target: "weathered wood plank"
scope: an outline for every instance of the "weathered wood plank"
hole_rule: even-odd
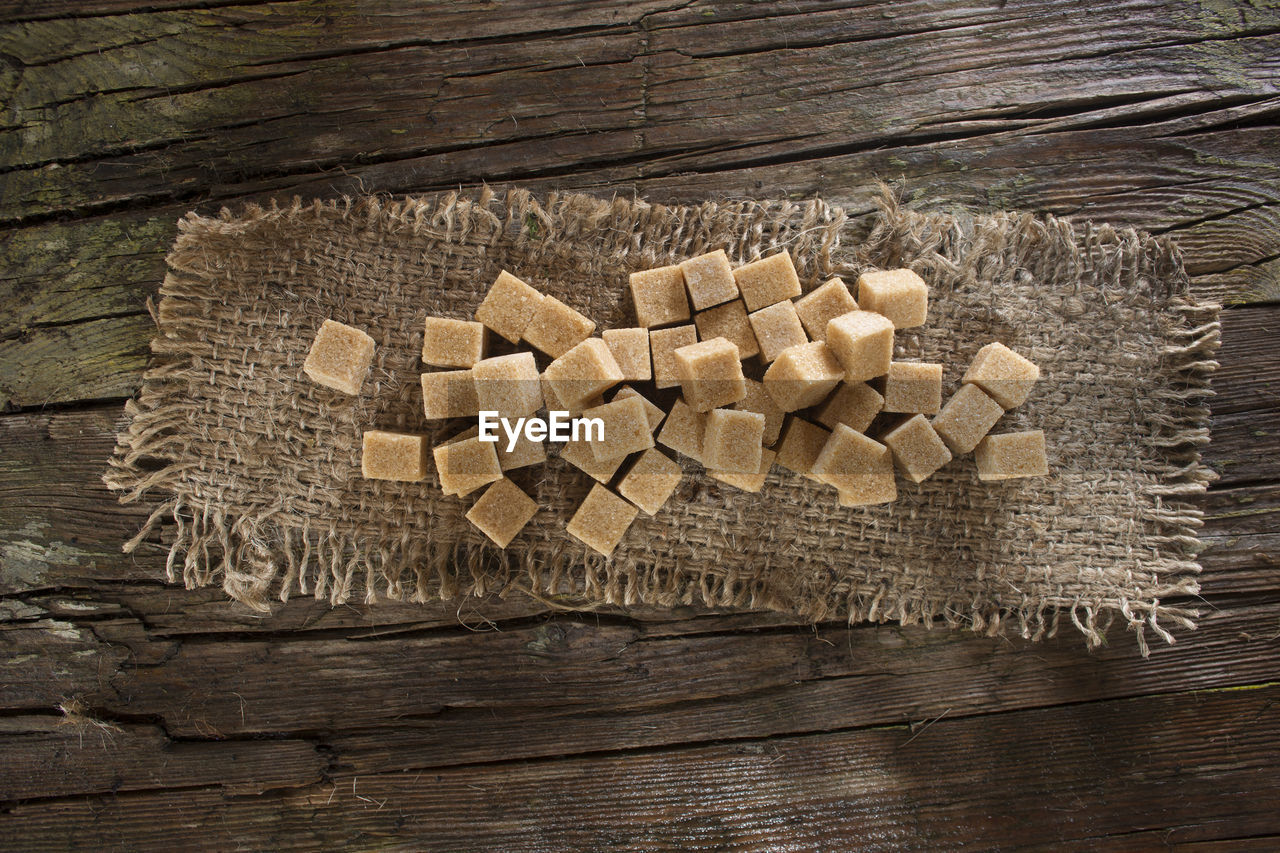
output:
[[[929,703],[942,702],[962,713],[982,713],[1267,680],[1274,675],[1275,636],[1280,627],[1280,604],[1256,596],[1248,601],[1221,599],[1206,604],[1201,627],[1174,646],[1153,645],[1151,659],[1141,659],[1125,631],[1114,631],[1109,647],[1087,656],[1069,625],[1057,638],[1031,648],[1021,640],[986,639],[958,632],[889,626],[778,627],[744,635],[741,625],[717,632],[715,618],[671,625],[577,615],[517,622],[483,633],[457,627],[380,634],[360,630],[332,633],[151,637],[135,620],[106,618],[90,624],[103,650],[128,650],[147,666],[110,666],[61,681],[58,688],[24,678],[22,666],[10,667],[11,693],[34,699],[77,695],[109,717],[160,719],[170,736],[196,739],[329,732],[335,737],[400,726],[441,735],[379,749],[383,734],[356,740],[392,767],[476,762],[576,752],[607,742],[616,748],[767,735],[893,722],[927,715]],[[41,637],[31,629],[13,637],[12,648],[21,654],[40,647]]]
[[[352,29],[323,16],[274,17],[266,6],[161,15],[155,36],[122,41],[114,18],[102,51],[79,51],[64,61],[24,68],[15,88],[9,132],[0,132],[0,160],[15,168],[0,176],[4,218],[176,197],[189,198],[215,184],[244,192],[281,189],[275,177],[341,164],[424,157],[479,145],[517,144],[504,160],[527,175],[549,170],[565,175],[608,159],[673,154],[675,163],[818,156],[833,145],[858,148],[1010,128],[1052,130],[1110,120],[1120,104],[1130,124],[1176,111],[1202,112],[1217,104],[1264,101],[1278,93],[1268,63],[1280,15],[1262,10],[1241,19],[1203,15],[1201,6],[1131,0],[1105,12],[1052,2],[1016,15],[983,10],[984,26],[950,26],[948,14],[921,2],[911,6],[906,30],[879,27],[875,7],[826,20],[827,35],[790,41],[789,26],[812,27],[802,16],[722,25],[718,35],[693,26],[651,32],[636,25],[608,31],[457,47],[398,43],[380,32],[389,48],[336,55]],[[14,25],[4,49],[21,61],[68,40],[60,22]],[[695,108],[721,89],[734,93],[732,113]],[[922,77],[902,56],[930,55],[937,68]],[[698,57],[697,47],[719,41],[736,53]],[[1062,27],[1063,12],[1078,11],[1089,26]],[[779,62],[804,86],[778,86]],[[441,171],[439,183],[456,182],[459,172]],[[116,90],[97,94],[102,79]]]
[[[6,773],[0,783],[0,801],[147,790],[221,786],[231,795],[257,794],[274,789],[320,783],[329,761],[309,742],[298,740],[262,740],[230,742],[172,742],[163,730],[154,726],[98,720],[73,708],[64,716],[11,717],[0,720],[0,740],[3,744]]]
[[[698,747],[377,775],[336,774],[330,783],[233,801],[217,790],[142,793],[14,805],[0,818],[0,827],[21,833],[28,850],[60,849],[70,845],[149,847],[364,848],[390,841],[423,849],[589,850],[624,846],[633,849],[842,849],[854,841],[861,850],[936,849],[970,845],[990,849],[1089,841],[1110,834],[1162,830],[1166,842],[1213,841],[1226,835],[1274,835],[1280,825],[1274,806],[1280,786],[1269,759],[1280,687],[1265,686],[1250,690],[1210,691],[960,719],[944,716],[948,706],[933,702],[928,728],[900,726]],[[199,821],[175,820],[175,813],[209,816]]]

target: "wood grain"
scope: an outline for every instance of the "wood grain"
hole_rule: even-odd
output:
[[[1280,338],[1275,333],[1280,295],[1280,8],[1269,2],[1029,0],[1021,5],[903,0],[548,2],[329,2],[0,0],[0,650],[0,824],[26,849],[708,849],[1273,850],[1280,835],[1275,772],[1280,644]],[[582,611],[525,597],[430,604],[331,607],[308,597],[277,604],[268,618],[228,602],[219,590],[183,590],[164,583],[165,526],[128,557],[119,551],[147,509],[117,504],[99,480],[154,332],[147,310],[181,214],[245,202],[363,192],[424,192],[490,183],[642,195],[657,202],[816,195],[868,214],[878,179],[894,181],[915,206],[1022,209],[1112,222],[1176,238],[1199,296],[1227,303],[1207,462],[1221,477],[1199,502],[1205,514],[1200,628],[1141,661],[1123,630],[1089,654],[1071,630],[1041,644],[890,625],[797,625],[780,616],[693,608]]]

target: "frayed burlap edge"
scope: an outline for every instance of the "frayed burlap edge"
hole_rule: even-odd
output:
[[[337,604],[347,601],[361,579],[369,603],[380,587],[388,598],[413,602],[523,592],[560,608],[583,609],[605,605],[691,605],[783,611],[810,622],[832,620],[940,624],[995,636],[1011,631],[1034,641],[1056,635],[1064,614],[1093,647],[1099,645],[1117,616],[1135,633],[1140,652],[1148,655],[1147,629],[1172,644],[1168,624],[1194,629],[1195,608],[1162,600],[1196,595],[1202,513],[1190,500],[1216,475],[1200,463],[1200,449],[1209,441],[1207,396],[1220,337],[1219,306],[1194,300],[1178,250],[1170,241],[1133,231],[1026,214],[921,213],[906,209],[886,190],[862,255],[884,265],[908,255],[913,266],[977,275],[984,255],[1011,246],[1018,261],[1033,267],[1039,257],[1067,258],[1074,266],[1113,265],[1122,284],[1144,276],[1146,286],[1166,288],[1167,308],[1161,314],[1166,346],[1152,411],[1155,452],[1145,466],[1150,479],[1140,513],[1166,551],[1150,563],[1165,581],[1147,600],[1065,594],[1019,605],[881,587],[873,592],[837,584],[826,589],[782,588],[705,573],[680,575],[651,566],[629,565],[625,573],[598,556],[583,557],[573,549],[517,554],[449,542],[445,548],[413,539],[370,543],[344,537],[318,519],[278,524],[270,509],[236,519],[211,506],[190,507],[175,495],[158,505],[124,550],[131,553],[168,517],[176,526],[166,563],[167,578],[193,588],[219,582],[230,597],[265,612],[272,587],[285,602],[293,589]],[[585,230],[608,220],[630,218],[641,240],[651,228],[671,228],[660,214],[717,207],[669,208],[625,199],[553,194],[541,203],[526,191],[512,190],[501,201],[486,187],[471,198],[454,192],[433,200],[368,198],[249,208],[234,216],[225,209],[216,221],[191,215],[181,222],[155,315],[159,330],[140,394],[126,405],[128,424],[103,479],[128,504],[156,491],[179,495],[185,469],[181,428],[189,409],[172,392],[185,384],[192,362],[190,326],[200,322],[178,309],[192,282],[183,275],[200,245],[189,236],[192,224],[232,236],[257,220],[294,218],[322,211],[358,221],[391,220],[401,226],[463,236],[475,215],[491,221],[496,232],[505,223],[572,221]],[[800,217],[805,228],[823,231],[822,252],[835,252],[843,232],[866,229],[816,199],[802,204],[739,202],[727,205],[750,215],[755,228],[768,229],[769,217]]]

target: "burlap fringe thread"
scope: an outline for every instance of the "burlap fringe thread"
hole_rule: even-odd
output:
[[[285,602],[293,590],[338,604],[347,601],[362,578],[367,603],[380,586],[390,599],[417,601],[524,591],[557,606],[699,605],[785,611],[810,621],[941,623],[994,636],[1010,629],[1032,641],[1056,634],[1064,615],[1096,647],[1118,616],[1135,633],[1142,656],[1148,655],[1147,629],[1172,644],[1168,625],[1194,629],[1195,608],[1161,601],[1196,595],[1202,513],[1190,501],[1215,475],[1200,463],[1200,449],[1209,441],[1207,396],[1220,334],[1219,306],[1192,300],[1180,256],[1171,242],[1130,231],[1020,214],[919,213],[902,208],[893,192],[884,192],[873,227],[862,240],[859,259],[831,265],[850,275],[870,260],[906,262],[928,277],[943,274],[963,283],[1027,271],[1041,281],[1076,283],[1083,274],[1121,290],[1141,284],[1167,300],[1160,318],[1165,343],[1150,395],[1157,405],[1137,518],[1150,531],[1143,541],[1160,582],[1144,588],[1077,582],[1012,604],[1001,594],[864,583],[832,572],[825,589],[820,578],[769,580],[769,565],[747,577],[732,569],[710,572],[693,566],[629,565],[624,570],[575,546],[567,537],[501,553],[470,540],[443,541],[408,530],[373,542],[344,533],[322,517],[287,517],[283,504],[236,512],[210,501],[192,502],[182,484],[193,467],[191,431],[199,421],[198,402],[187,398],[188,385],[209,375],[195,366],[196,357],[212,353],[203,319],[188,307],[208,295],[209,283],[200,277],[202,242],[213,234],[231,242],[261,223],[323,216],[366,229],[396,227],[448,241],[465,239],[477,221],[489,223],[495,242],[509,224],[525,231],[524,223],[581,234],[630,222],[634,227],[616,236],[620,252],[641,242],[648,227],[665,231],[667,246],[680,247],[683,225],[726,210],[747,226],[748,240],[767,243],[779,220],[794,220],[797,233],[811,234],[824,261],[837,252],[842,232],[865,226],[820,202],[706,204],[689,208],[670,208],[617,198],[604,200],[578,195],[550,195],[544,203],[515,189],[500,200],[486,187],[473,200],[453,192],[436,200],[363,198],[247,209],[237,217],[225,210],[215,220],[191,215],[182,220],[155,318],[159,328],[141,393],[125,407],[130,420],[103,479],[127,504],[157,491],[168,495],[123,549],[132,553],[167,518],[175,524],[165,571],[191,588],[218,583],[235,600],[265,612],[272,587]]]

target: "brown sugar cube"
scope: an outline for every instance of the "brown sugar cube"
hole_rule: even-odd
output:
[[[963,377],[962,381],[976,384],[1006,410],[1022,404],[1030,394],[1039,376],[1039,369],[1034,363],[997,341],[980,348]]]
[[[707,471],[711,477],[727,484],[748,492],[756,493],[761,491],[776,456],[775,452],[768,448],[763,448],[760,465],[757,472],[748,474],[711,470]]]
[[[696,314],[694,318],[699,338],[706,341],[721,336],[738,346],[739,358],[744,360],[759,353],[759,347],[744,305],[739,299]]]
[[[551,362],[546,369],[545,376],[561,403],[571,410],[576,406],[601,394],[623,380],[622,371],[607,344],[600,338],[588,338]]]
[[[590,337],[595,328],[594,322],[569,306],[551,296],[545,296],[523,334],[523,339],[531,345],[554,358],[558,358],[577,344]]]
[[[545,462],[547,458],[546,450],[542,441],[530,439],[522,429],[518,435],[513,446],[508,450],[510,442],[506,434],[500,432],[496,446],[496,450],[501,468],[504,472]]]
[[[500,416],[510,418],[525,417],[534,413],[544,405],[541,380],[533,353],[521,352],[508,355],[493,357],[481,360],[471,369],[475,383],[479,411],[497,411]]]
[[[513,344],[518,343],[535,314],[544,297],[534,288],[503,269],[475,313],[475,319]]]
[[[618,484],[618,492],[647,515],[654,515],[659,511],[675,490],[684,474],[681,466],[658,449],[651,448],[638,457]]]
[[[795,472],[815,479],[811,472],[813,467],[831,435],[829,431],[802,419],[793,417],[789,421],[784,429],[781,441],[777,451],[776,462],[781,465]]]
[[[326,319],[317,332],[303,366],[304,373],[318,384],[352,395],[357,395],[373,359],[375,344],[373,338],[359,329]]]
[[[847,313],[828,321],[826,343],[836,355],[844,369],[846,381],[864,381],[887,373],[893,355],[894,327],[891,321],[881,315],[868,311],[860,310]]]
[[[734,274],[726,253],[721,249],[683,261],[679,266],[682,272],[689,297],[696,312],[728,301],[738,296],[739,290]]]
[[[423,373],[420,378],[425,417],[432,420],[465,417],[474,417],[480,412],[473,370],[460,370]]]
[[[982,439],[994,426],[1004,412],[1001,406],[976,385],[965,383],[949,400],[932,422],[932,426],[953,454],[963,454],[972,451]]]
[[[858,303],[863,310],[877,313],[888,318],[897,329],[923,325],[926,320],[928,301],[928,286],[920,276],[908,269],[864,272],[858,279]]]
[[[749,313],[773,304],[799,296],[802,289],[789,252],[784,250],[774,255],[745,265],[734,270],[734,276]]]
[[[649,333],[646,328],[609,329],[602,332],[602,338],[609,348],[623,375],[624,381],[649,381],[652,377],[652,369],[650,351]]]
[[[762,442],[766,447],[777,443],[786,415],[776,404],[761,382],[751,379],[746,379],[746,392],[742,400],[735,404],[734,408],[743,411],[757,412],[765,417],[765,424]]]
[[[922,482],[952,459],[952,454],[924,416],[917,414],[883,436],[882,441],[889,448],[899,468],[907,478],[917,483]]]
[[[502,477],[502,471],[496,451],[496,442],[482,440],[477,436],[452,440],[433,448],[433,456],[444,494],[463,496]]]
[[[693,410],[681,397],[675,401],[657,438],[657,442],[697,461],[702,460],[702,446],[706,415]]]
[[[654,439],[649,426],[648,416],[643,401],[636,397],[629,397],[584,410],[581,417],[600,420],[602,429],[600,437],[590,441],[592,451],[598,461],[608,461],[653,447]],[[588,434],[594,436],[592,431],[588,429]]]
[[[597,460],[591,447],[591,443],[580,438],[579,440],[564,442],[560,449],[560,457],[601,483],[607,483],[614,476],[625,460],[626,456],[620,456],[612,460],[602,461]]]
[[[598,483],[591,490],[567,526],[567,533],[606,557],[612,553],[638,514],[637,508]]]
[[[651,432],[656,430],[666,416],[666,412],[646,398],[630,386],[621,386],[613,396],[614,401],[633,397],[640,400],[645,408],[646,414]]]
[[[783,350],[809,342],[792,301],[783,301],[750,314],[749,319],[760,349],[761,360],[766,364],[774,361]]]
[[[600,405],[606,402],[602,394],[596,394],[582,401],[578,401],[570,406],[560,399],[554,387],[547,381],[545,371],[542,375],[542,384],[545,404],[549,410],[553,408],[569,412],[573,416],[577,416],[585,409]]]
[[[745,394],[745,380],[736,345],[723,338],[716,338],[676,349],[673,353],[684,398],[694,410],[703,412],[738,402]]]
[[[810,339],[825,341],[827,325],[830,320],[849,312],[858,310],[858,305],[843,280],[837,277],[831,279],[819,287],[793,302],[795,309]]]
[[[896,498],[896,487],[893,483],[893,461],[889,448],[843,424],[837,424],[810,472],[819,480],[833,486],[847,498],[858,501],[857,505],[888,502]],[[884,481],[887,474],[888,489]]]
[[[886,454],[882,460],[869,467],[859,480],[856,489],[837,489],[838,505],[842,507],[854,507],[890,503],[897,499],[897,491],[893,465],[890,454]]]
[[[687,321],[691,318],[682,269],[678,266],[666,266],[630,274],[629,283],[638,323],[642,327],[651,328]]]
[[[1040,476],[1046,476],[1048,472],[1045,437],[1041,429],[1023,432],[988,435],[976,446],[975,455],[979,479],[985,481],[991,481]]]
[[[361,466],[363,478],[414,482],[423,480],[427,475],[425,440],[423,436],[373,430],[363,432]]]
[[[424,325],[424,335],[421,353],[422,363],[434,366],[469,368],[484,357],[486,342],[486,330],[482,323],[438,317],[426,317]]]
[[[821,342],[811,342],[788,348],[783,351],[765,373],[763,378],[764,386],[780,409],[788,412],[817,405],[836,387],[845,375],[841,365],[827,345]]]
[[[509,479],[503,478],[492,484],[466,513],[465,517],[500,548],[506,548],[512,540],[525,526],[537,512],[537,503]]]
[[[759,470],[764,424],[764,415],[754,412],[726,409],[714,409],[707,413],[703,437],[702,462],[708,469],[731,473],[753,474]]]
[[[935,414],[941,409],[942,364],[912,362],[892,362],[885,378],[883,411],[894,413],[912,413]]]
[[[884,398],[874,389],[864,382],[844,382],[816,411],[816,421],[831,429],[838,423],[843,423],[860,432],[865,432],[875,417],[883,408]]]
[[[674,350],[697,342],[698,338],[694,325],[685,325],[664,329],[656,329],[650,331],[650,342],[653,364],[653,375],[656,388],[661,389],[675,387],[680,384],[677,367],[674,357]]]

